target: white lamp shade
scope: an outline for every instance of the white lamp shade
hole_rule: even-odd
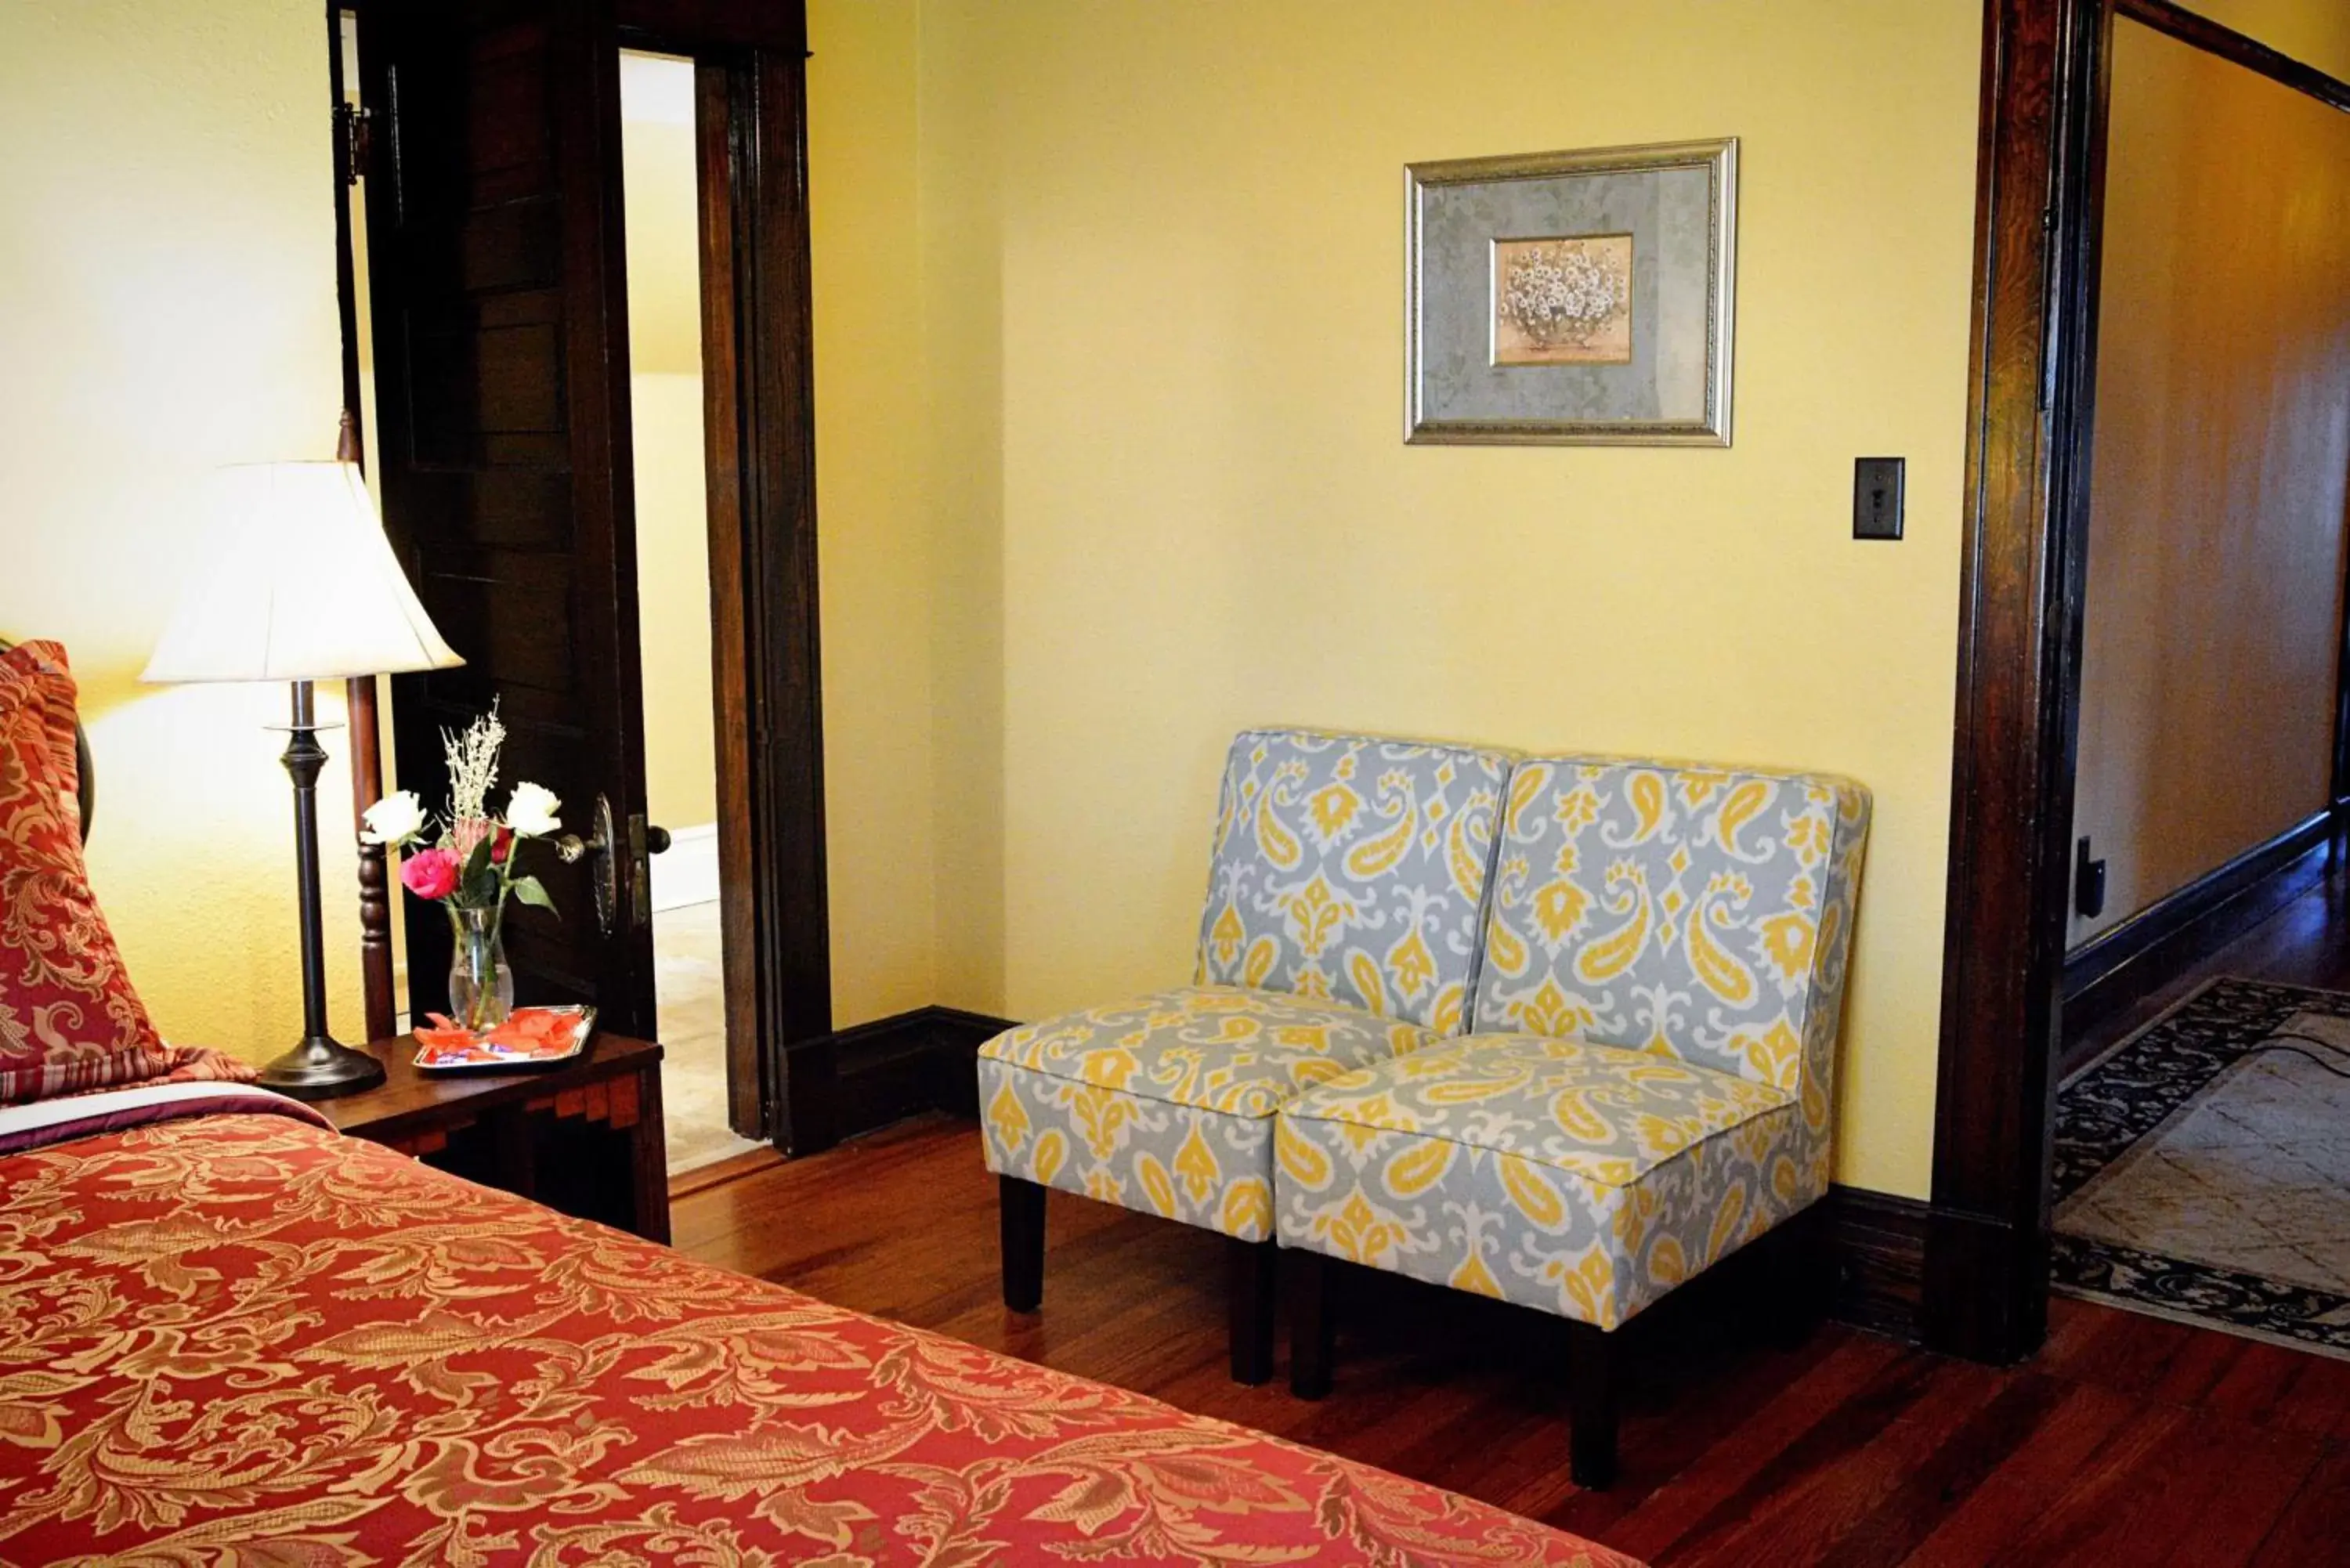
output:
[[[222,470],[213,489],[216,508],[208,550],[191,578],[141,679],[148,682],[280,681],[331,679],[451,667],[463,662],[436,631],[399,566],[357,465],[338,461],[246,465]]]

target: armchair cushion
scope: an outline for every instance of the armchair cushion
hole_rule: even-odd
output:
[[[1175,989],[1014,1029],[982,1046],[978,1072],[986,1160],[991,1170],[1259,1241],[1272,1237],[1272,1121],[1278,1107],[1305,1087],[1434,1044],[1437,1036],[1415,1025],[1322,1002],[1231,987]]]
[[[1476,1036],[1335,1078],[1307,1091],[1282,1112],[1275,1135],[1281,1243],[1517,1303],[1612,1330],[1675,1286],[1803,1207],[1800,1106],[1786,1090],[1644,1052],[1533,1035]]]
[[[1869,794],[1856,784],[1831,776],[1638,760],[1565,756],[1522,761],[1512,777],[1473,1013],[1474,1029],[1573,1038],[1656,1054],[1787,1092],[1800,1103],[1804,1129],[1798,1168],[1806,1199],[1824,1194],[1828,1180],[1833,1073]]]
[[[1232,746],[1222,784],[1208,898],[1201,927],[1196,982],[1280,992],[1402,1020],[1450,1034],[1465,1029],[1498,811],[1511,767],[1511,754],[1494,750],[1284,730],[1243,731]]]

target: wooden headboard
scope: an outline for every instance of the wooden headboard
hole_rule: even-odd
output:
[[[77,794],[80,830],[83,840],[87,842],[94,821],[95,801],[94,761],[86,731],[78,719],[76,726],[76,741],[78,784]],[[0,653],[16,645],[5,638],[0,638]]]

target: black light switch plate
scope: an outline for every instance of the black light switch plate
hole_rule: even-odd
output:
[[[2074,867],[2074,909],[2081,917],[2093,919],[2101,915],[2106,902],[2107,864],[2105,859],[2092,859],[2092,840],[2085,836],[2077,840]]]
[[[1903,495],[1905,460],[1898,457],[1866,457],[1856,460],[1853,535],[1856,539],[1899,540],[1903,535]]]

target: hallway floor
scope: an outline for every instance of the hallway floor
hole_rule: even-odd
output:
[[[2350,1355],[2350,882],[2341,853],[2320,848],[2232,912],[2233,935],[2145,999],[2082,1032],[2064,1054],[2071,1069],[2057,1098],[2053,1277],[2061,1290],[2133,1310],[2251,1335],[2308,1354]]]
[[[2222,975],[2350,992],[2350,851],[2339,843],[2331,850],[2314,850],[2276,879],[2276,886],[2247,896],[2229,919],[2233,934],[2208,957],[2190,965],[2142,1000],[2081,1028],[2067,1019],[2064,1056],[2067,1075],[2105,1053],[2213,978]]]
[[[719,904],[713,901],[660,911],[653,920],[660,1040],[663,1046],[662,1094],[669,1171],[672,1176],[765,1146],[736,1136],[728,1126],[723,993]]]

